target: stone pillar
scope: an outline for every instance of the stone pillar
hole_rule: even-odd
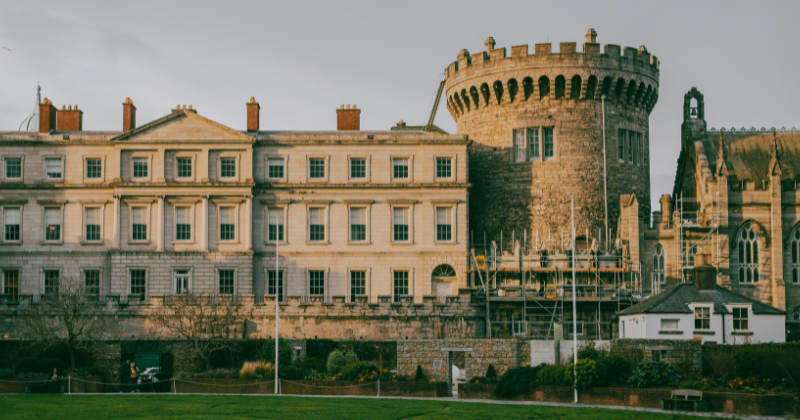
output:
[[[783,237],[782,218],[781,195],[782,195],[781,186],[780,171],[777,174],[773,173],[770,178],[770,246],[771,270],[772,306],[782,310],[786,310],[785,285],[783,274]]]
[[[718,254],[717,261],[718,267],[719,285],[726,288],[731,289],[730,252],[730,248],[727,244],[729,240],[728,233],[729,235],[728,186],[727,172],[720,172],[717,176],[718,199],[717,203],[718,221],[719,226],[718,239],[720,245],[717,250]]]
[[[156,233],[157,237],[157,246],[156,251],[164,251],[165,236],[164,223],[164,198],[163,194],[158,196],[157,219],[157,229]]]
[[[202,198],[201,222],[200,231],[201,251],[208,252],[208,196],[204,195]]]
[[[246,250],[252,250],[252,196],[248,195],[246,198],[246,216],[245,235],[244,233],[245,241],[245,246]]]
[[[120,249],[120,195],[114,195],[114,206],[113,223],[112,234],[113,244],[112,248],[118,250]]]

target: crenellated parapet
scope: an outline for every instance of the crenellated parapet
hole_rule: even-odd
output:
[[[590,29],[582,52],[577,52],[577,44],[573,42],[560,43],[558,52],[553,52],[551,43],[536,43],[532,54],[528,45],[512,46],[510,56],[505,48],[495,48],[495,41],[490,36],[485,42],[486,51],[472,54],[464,48],[457,54],[457,59],[446,68],[447,105],[456,122],[461,115],[483,108],[520,102],[548,100],[600,100],[603,94],[608,101],[626,108],[640,109],[650,113],[658,99],[659,60],[643,46],[637,48],[606,44],[602,47],[596,41],[596,33]]]

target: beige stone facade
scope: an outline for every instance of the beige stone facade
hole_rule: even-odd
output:
[[[459,303],[459,289],[466,287],[468,234],[467,187],[467,136],[434,134],[417,131],[240,132],[198,115],[196,110],[183,107],[162,118],[126,132],[0,132],[0,210],[3,214],[3,235],[0,245],[3,303],[34,302],[57,289],[57,280],[66,276],[82,277],[103,302],[110,300],[130,319],[125,325],[136,337],[159,335],[143,317],[171,296],[182,293],[234,295],[256,307],[256,334],[266,336],[274,327],[275,278],[270,288],[267,272],[275,269],[275,234],[279,235],[280,271],[279,300],[285,303],[289,337],[338,338],[345,334],[384,338],[419,335],[432,338],[476,333],[467,293]],[[447,317],[459,318],[457,330],[439,325]],[[46,99],[41,107],[53,107]]]

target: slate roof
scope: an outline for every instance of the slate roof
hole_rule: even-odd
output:
[[[759,188],[763,180],[769,180],[769,165],[773,141],[773,132],[761,132],[723,131],[723,142],[726,154],[726,162],[729,173],[729,178],[735,181],[754,181]],[[778,131],[776,135],[783,180],[791,180],[800,177],[800,132],[794,131]],[[703,141],[706,156],[713,172],[716,167],[717,151],[719,143],[719,131],[708,131]]]
[[[714,289],[700,289],[693,283],[682,283],[668,291],[645,300],[618,313],[617,315],[629,315],[651,313],[668,314],[693,313],[687,304],[694,303],[714,303],[714,313],[730,313],[724,305],[729,304],[752,304],[752,313],[757,314],[778,315],[785,314],[785,312],[756,300],[744,296],[718,286]]]

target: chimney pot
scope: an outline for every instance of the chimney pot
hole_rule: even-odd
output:
[[[56,122],[57,110],[52,103],[48,98],[44,98],[43,102],[39,106],[39,113],[40,117],[39,126],[39,133],[48,133],[56,128]]]
[[[70,105],[68,106],[62,106],[61,110],[57,112],[56,127],[56,131],[82,131],[82,120],[83,112],[78,109],[77,105]]]
[[[246,104],[247,112],[247,132],[258,132],[260,128],[260,106],[258,102],[256,102],[255,98],[252,96],[250,102]]]

